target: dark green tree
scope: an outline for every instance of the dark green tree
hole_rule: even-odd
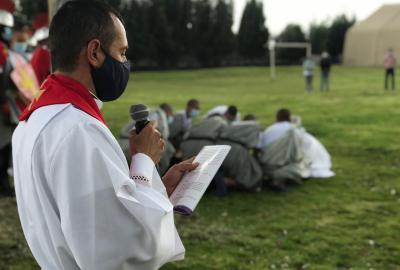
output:
[[[165,8],[163,0],[152,0],[149,8],[148,19],[150,38],[149,42],[149,46],[154,47],[155,52],[154,59],[158,64],[161,68],[168,68],[174,65],[174,43],[172,37],[172,33],[171,28],[167,19]]]
[[[193,46],[194,54],[198,62],[203,66],[210,66],[213,61],[212,57],[213,53],[210,45],[212,42],[214,37],[212,33],[213,29],[212,16],[212,8],[211,4],[209,0],[200,0],[194,2],[193,27]]]
[[[305,42],[306,40],[305,35],[302,30],[300,26],[295,24],[289,24],[282,32],[278,37],[276,41],[283,42]],[[306,55],[305,49],[291,49],[283,48],[278,50],[277,51],[277,58],[280,63],[285,64],[296,64],[300,62],[302,58]]]
[[[235,47],[235,37],[232,31],[233,18],[232,15],[233,9],[232,2],[227,2],[224,0],[219,0],[213,12],[212,19],[212,36],[214,37],[210,45],[212,50],[212,65],[216,66],[220,65],[223,59],[232,54]]]
[[[250,59],[254,59],[258,58],[265,57],[266,51],[265,45],[267,41],[269,36],[269,32],[265,25],[265,18],[263,12],[263,7],[262,3],[255,0],[250,0],[246,5],[243,13],[240,25],[238,36],[238,48],[240,55],[246,58]]]
[[[325,50],[327,50],[327,46],[329,31],[329,26],[325,23],[317,24],[313,23],[315,24],[311,24],[309,38],[312,45],[312,50],[313,54],[320,54]]]
[[[182,57],[191,53],[191,49],[192,11],[192,0],[165,0],[165,8],[166,16],[171,30],[171,34],[173,46],[172,56],[176,65]]]
[[[133,63],[133,68],[137,68],[143,66],[154,66],[156,55],[156,50],[152,41],[152,37],[149,28],[149,16],[150,4],[147,2],[139,2],[134,0],[129,3],[127,3],[122,6],[121,13],[123,17],[125,22],[125,26],[127,33],[128,42],[129,44],[128,57]],[[151,62],[152,60],[153,64]]]
[[[332,57],[335,61],[340,62],[342,53],[343,53],[343,49],[345,37],[347,30],[357,21],[354,17],[350,19],[345,15],[338,15],[333,21],[331,26],[329,30],[328,39],[328,50]]]

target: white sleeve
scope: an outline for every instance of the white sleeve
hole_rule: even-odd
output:
[[[134,180],[136,184],[140,185],[144,185],[152,188],[158,191],[162,194],[168,199],[168,195],[165,187],[151,158],[144,154],[139,153],[132,156],[130,170],[130,177]]]
[[[154,184],[146,185],[136,184],[129,176],[129,170],[116,142],[110,133],[104,127],[91,124],[77,126],[67,134],[52,158],[50,174],[50,188],[56,202],[61,222],[62,231],[74,258],[81,269],[97,269],[101,270],[124,269],[157,269],[167,262],[184,258],[184,249],[175,228],[172,204],[164,194],[153,188]],[[146,160],[147,156],[141,154],[134,156],[134,175],[143,175],[153,182],[153,176],[150,171],[154,164]]]

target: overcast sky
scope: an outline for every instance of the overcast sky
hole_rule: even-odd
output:
[[[307,32],[310,24],[312,21],[320,22],[334,18],[336,15],[344,13],[351,16],[355,15],[358,21],[363,20],[384,4],[391,4],[396,3],[400,4],[400,1],[380,0],[262,0],[264,5],[264,13],[266,17],[266,24],[272,34],[277,35],[284,29],[287,24],[292,23],[301,24],[303,31]],[[247,0],[233,0],[234,4],[234,14],[235,20],[233,28],[235,32],[237,31],[245,4]]]

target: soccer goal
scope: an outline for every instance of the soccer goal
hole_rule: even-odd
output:
[[[271,78],[275,79],[276,77],[276,56],[275,49],[278,48],[304,48],[306,51],[306,56],[311,58],[312,54],[312,47],[311,43],[303,42],[277,42],[273,39],[268,41],[268,47],[270,54],[269,53],[270,63],[270,74]]]

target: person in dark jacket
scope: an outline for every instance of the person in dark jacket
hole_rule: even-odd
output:
[[[330,89],[329,82],[329,78],[331,66],[331,60],[329,55],[327,52],[323,52],[321,56],[320,66],[321,70],[321,81],[320,90],[323,91],[329,91]]]

